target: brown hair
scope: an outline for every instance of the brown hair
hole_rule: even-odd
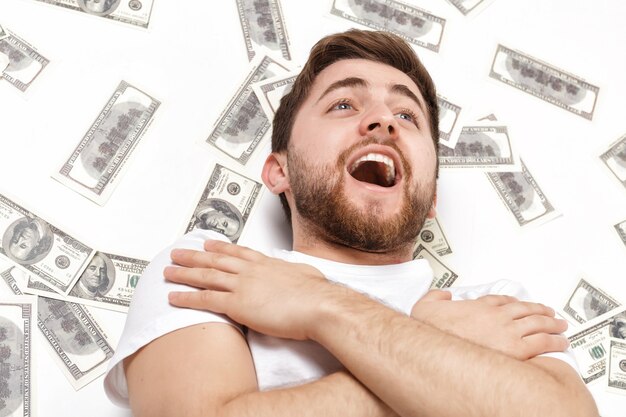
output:
[[[345,32],[326,36],[316,43],[312,49],[309,58],[296,79],[290,92],[282,98],[274,118],[272,137],[272,152],[281,152],[287,150],[295,119],[301,105],[305,101],[318,74],[333,63],[346,59],[364,59],[389,65],[403,72],[413,80],[419,89],[425,101],[432,136],[436,152],[438,154],[439,122],[438,108],[435,85],[427,71],[411,47],[401,38],[388,32],[351,29]],[[283,192],[279,198],[288,217],[290,220],[290,210]]]

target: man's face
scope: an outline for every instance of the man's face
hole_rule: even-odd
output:
[[[40,238],[39,233],[35,230],[31,228],[26,227],[20,231],[17,235],[14,235],[9,248],[14,257],[20,260],[24,260],[27,259],[32,250],[38,243]]]
[[[287,169],[291,191],[299,215],[325,238],[337,243],[363,250],[380,252],[397,249],[415,240],[425,218],[433,204],[435,185],[436,156],[425,104],[419,89],[406,74],[390,66],[367,60],[341,60],[324,69],[317,77],[307,98],[296,116],[287,156]]]
[[[207,213],[203,218],[204,223],[208,229],[214,230],[219,232],[227,236],[234,236],[238,231],[240,226],[239,222],[227,216],[221,212],[216,210],[214,210]]]
[[[87,9],[93,12],[98,13],[102,13],[107,11],[110,7],[107,1],[105,0],[85,0],[84,3]]]
[[[100,286],[104,279],[106,275],[106,266],[105,262],[102,258],[98,256],[94,256],[92,260],[81,276],[81,281],[86,287],[92,291],[95,291]]]

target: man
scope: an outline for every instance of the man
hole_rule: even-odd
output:
[[[108,291],[111,280],[109,279],[108,270],[104,256],[98,252],[92,259],[89,265],[82,274],[79,280],[70,293],[70,295],[86,299],[93,300],[97,297],[103,297]]]
[[[408,45],[395,36],[380,32],[351,31],[323,38],[316,46],[289,94],[282,101],[274,121],[271,155],[267,159],[261,176],[271,192],[279,194],[292,223],[294,251],[275,251],[276,259],[230,243],[197,230],[177,242],[171,256],[167,249],[147,267],[135,293],[122,339],[105,380],[106,393],[117,403],[130,405],[135,416],[203,415],[208,416],[569,416],[598,416],[593,400],[563,353],[541,354],[566,350],[567,340],[558,334],[567,327],[548,307],[497,294],[523,294],[518,285],[504,281],[482,286],[427,293],[433,275],[425,260],[411,260],[413,244],[425,218],[434,216],[437,157],[437,98],[432,80]],[[167,295],[172,304],[186,309],[165,305]],[[191,290],[180,282],[203,290]]]
[[[243,224],[242,216],[235,206],[228,202],[217,198],[211,198],[198,208],[194,217],[194,227],[207,230],[212,230],[222,234],[227,237],[233,242],[236,242],[241,233]]]
[[[78,0],[78,4],[81,9],[87,13],[101,16],[108,15],[114,12],[120,4],[120,0]]]
[[[9,242],[5,249],[9,258],[23,265],[28,265],[36,262],[44,257],[50,250],[52,243],[52,239],[50,235],[50,231],[44,223],[36,219],[29,219],[25,217],[16,222]]]

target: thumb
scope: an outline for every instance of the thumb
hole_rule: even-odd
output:
[[[442,290],[431,290],[425,294],[418,302],[422,302],[443,301],[447,301],[451,300],[451,296],[452,298],[451,292]]]

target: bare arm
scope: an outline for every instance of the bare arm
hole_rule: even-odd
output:
[[[131,407],[135,417],[201,416],[206,417],[225,416],[274,416],[320,416],[389,417],[397,415],[347,372],[338,372],[312,383],[290,388],[264,392],[258,392],[254,368],[248,347],[240,332],[229,325],[221,323],[209,323],[192,326],[169,333],[153,341],[125,361],[125,370],[128,384]]]
[[[524,362],[443,331],[421,321],[402,315],[360,294],[322,279],[314,268],[301,266],[297,286],[287,273],[277,273],[283,268],[294,268],[281,261],[271,260],[253,251],[215,242],[205,246],[212,254],[185,252],[174,254],[175,261],[184,265],[197,263],[200,258],[207,269],[184,272],[186,268],[166,271],[166,277],[177,282],[183,281],[209,290],[193,293],[172,295],[171,301],[177,305],[207,309],[229,315],[235,320],[266,334],[302,340],[310,338],[322,344],[364,385],[402,416],[521,416],[536,415],[565,416],[598,416],[592,398],[574,371],[556,359],[538,358]],[[527,322],[516,322],[514,326],[526,326]]]
[[[322,344],[342,362],[358,379],[402,416],[510,416],[549,415],[554,417],[597,416],[597,410],[593,400],[581,381],[570,367],[556,359],[538,357],[525,362],[514,359],[446,333],[417,320],[411,320],[364,298],[346,303],[347,295],[338,295],[334,302],[326,304],[318,317],[325,325],[311,327],[311,338]]]

